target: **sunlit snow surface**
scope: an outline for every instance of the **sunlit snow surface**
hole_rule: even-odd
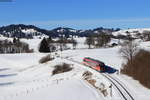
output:
[[[110,97],[105,98],[102,94],[98,93],[96,89],[92,87],[84,81],[81,77],[83,73],[86,69],[81,67],[84,67],[78,64],[74,63],[73,63],[64,59],[57,58],[54,60],[50,62],[43,64],[39,64],[39,59],[47,54],[38,53],[38,46],[41,40],[42,39],[38,39],[28,40],[24,39],[21,41],[24,41],[28,43],[30,43],[30,47],[32,47],[37,52],[33,53],[31,53],[25,54],[27,53],[19,54],[0,54],[0,100],[105,100],[111,99],[114,100],[119,100],[121,99],[114,89],[113,98],[108,98]],[[86,49],[88,46],[84,44],[85,38],[75,38],[78,42],[77,50],[68,50],[61,52],[63,53],[58,52],[61,56],[65,57],[69,57],[69,58],[79,62],[82,62],[83,57],[91,57],[102,61],[106,64],[116,69],[120,70],[121,66],[124,61],[119,54],[118,51],[120,47],[109,48],[91,49]],[[136,81],[129,77],[124,75],[121,75],[117,76],[127,87],[138,100],[149,100],[150,96],[150,90],[146,88],[145,88]],[[72,67],[75,68],[70,72],[60,74],[53,76],[51,75],[54,68],[52,67],[56,65],[56,64],[60,64],[63,62],[74,64]],[[139,47],[149,50],[149,42],[142,42]],[[103,82],[107,85],[109,85],[109,81],[105,79],[103,78],[105,77],[99,77],[101,78],[101,82]]]

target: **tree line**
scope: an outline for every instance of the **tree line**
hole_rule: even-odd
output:
[[[102,47],[106,47],[106,44],[110,42],[111,38],[111,36],[103,32],[100,34],[96,34],[90,35],[87,37],[86,38],[85,44],[87,44],[90,50],[91,46],[94,46],[96,48]]]
[[[138,44],[133,40],[128,40],[130,41],[126,41],[122,44],[119,52],[120,52],[122,56],[126,61],[127,62],[123,64],[123,68],[121,69],[121,73],[126,74],[129,76],[133,77],[136,81],[137,80],[143,85],[148,88],[150,88],[150,79],[149,75],[150,71],[150,60],[149,62],[150,56],[150,52],[143,49],[140,49]]]
[[[69,48],[68,48],[66,44],[72,44],[73,49],[76,49],[77,44],[78,44],[76,40],[74,38],[73,40],[73,36],[71,39],[61,36],[58,40],[53,40],[52,37],[47,38],[43,38],[40,44],[39,45],[39,52],[47,53],[50,52],[54,52],[58,50],[62,51],[67,49],[71,49]]]
[[[33,52],[33,51],[29,49],[29,45],[27,43],[23,42],[22,43],[18,37],[18,39],[14,38],[13,41],[10,41],[6,39],[4,40],[0,40],[0,53],[24,53]]]

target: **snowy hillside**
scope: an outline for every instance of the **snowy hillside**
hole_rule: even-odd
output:
[[[54,76],[51,76],[51,73],[54,68],[53,67],[53,66],[62,62],[71,63],[66,60],[57,59],[51,62],[44,64],[38,64],[38,58],[43,54],[34,54],[30,55],[22,54],[12,55],[1,55],[0,60],[2,62],[4,62],[0,64],[0,89],[4,92],[0,94],[0,100],[32,100],[36,99],[37,100],[42,100],[44,97],[44,100],[50,100],[48,99],[58,100],[62,99],[69,100],[81,100],[85,99],[92,100],[98,100],[104,96],[99,95],[95,89],[89,85],[83,80],[82,80],[81,76],[84,71],[84,69],[78,65],[74,65],[73,67],[73,71],[66,73]],[[7,62],[7,65],[5,61],[9,62],[9,65]],[[19,61],[18,61],[14,59],[19,59]],[[4,58],[3,60],[1,59]],[[22,58],[27,58],[25,59]],[[32,63],[31,61],[32,58]]]
[[[144,31],[150,31],[150,28],[139,28],[135,29],[128,29],[122,30],[115,32],[111,33],[115,36],[123,35],[126,36],[130,34],[131,36],[136,37],[137,34],[140,33],[142,34]]]
[[[112,100],[124,100],[117,88],[113,84],[112,89],[112,95],[111,92],[110,87],[113,83],[111,81],[98,72],[81,64],[84,57],[89,57],[97,59],[104,62],[107,65],[115,69],[120,70],[124,61],[121,57],[118,52],[121,46],[118,46],[111,48],[87,49],[88,45],[85,45],[85,38],[74,38],[78,41],[77,50],[66,50],[62,52],[58,51],[57,53],[62,57],[56,57],[55,52],[51,54],[55,57],[55,59],[46,63],[40,64],[39,61],[42,57],[49,53],[38,53],[38,47],[41,39],[22,39],[20,40],[29,43],[29,46],[35,50],[35,53],[10,54],[0,54],[0,90],[2,91],[0,94],[0,100],[51,100],[49,99],[56,100]],[[115,73],[110,75],[116,78],[131,94],[135,100],[149,100],[150,96],[150,90],[144,87],[137,81],[127,76],[122,74],[118,75]],[[85,80],[84,81],[83,73],[87,71],[92,72],[92,79],[96,80],[96,86],[101,87],[103,86],[104,83],[104,89],[108,92],[106,97],[100,90],[96,88]],[[52,71],[54,70],[54,66],[63,63],[71,64],[72,70],[68,72],[52,75]],[[140,47],[145,49],[150,50],[149,42],[140,42]],[[116,43],[119,41],[116,39],[112,39],[110,43]],[[70,44],[67,45],[71,48],[73,46]],[[5,39],[4,37],[1,39]],[[12,40],[11,38],[8,39]]]
[[[41,29],[32,25],[16,24],[18,25],[11,24],[13,25],[11,25],[0,27],[0,34],[6,37],[13,37],[28,38],[33,38],[35,36],[46,36],[47,31],[43,29]]]
[[[59,37],[62,35],[67,36],[65,37],[78,36],[82,37],[87,36],[91,34],[99,34],[103,32],[107,34],[112,34],[110,33],[117,31],[114,29],[105,28],[101,27],[93,29],[88,29],[84,30],[80,29],[81,30],[65,27],[59,27],[52,29],[42,29],[33,25],[17,24],[10,24],[12,25],[4,26],[0,27],[0,35],[2,35],[6,37],[12,37],[27,38],[34,38],[32,37],[37,36],[39,37],[45,35],[43,36]]]

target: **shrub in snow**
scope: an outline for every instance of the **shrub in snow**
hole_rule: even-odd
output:
[[[92,78],[92,73],[88,71],[85,71],[82,76],[83,76],[85,80],[87,80],[91,78]]]
[[[31,50],[27,50],[26,53],[33,53],[34,51],[34,49],[29,49]]]
[[[97,82],[96,83],[97,88],[101,91],[101,93],[105,96],[109,95],[108,94],[107,90],[105,86],[105,84]]]
[[[73,68],[69,66],[71,65],[64,63],[62,65],[58,65],[54,66],[56,68],[52,71],[52,75],[53,75],[66,72],[71,71]]]
[[[88,81],[88,83],[89,83],[96,88],[95,84],[96,82],[96,80],[94,79],[90,79],[86,81]]]
[[[96,79],[92,79],[92,75],[94,74],[90,73],[92,72],[86,71],[81,75],[84,77],[84,81],[85,80],[94,87],[102,93],[105,97],[108,96],[108,92],[105,86],[105,84],[101,83],[97,80]]]
[[[46,56],[42,57],[39,61],[39,63],[45,63],[54,59],[49,55]]]

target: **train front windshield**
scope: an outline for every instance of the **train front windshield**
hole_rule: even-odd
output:
[[[105,71],[105,65],[102,66],[100,63],[99,67],[100,65],[100,69],[102,72]]]

